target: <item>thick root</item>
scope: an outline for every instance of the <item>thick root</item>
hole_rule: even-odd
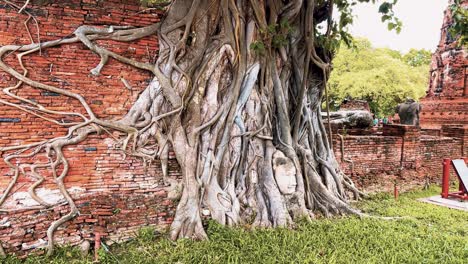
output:
[[[200,213],[200,209],[198,201],[192,199],[182,198],[183,200],[179,203],[174,220],[171,226],[170,237],[173,241],[182,238],[186,238],[198,240],[202,240],[208,238],[202,224]]]
[[[66,222],[74,218],[78,213],[78,212],[77,208],[72,208],[72,211],[70,212],[66,215],[56,221],[54,221],[48,229],[47,232],[48,241],[47,248],[47,255],[50,256],[53,254],[54,250],[54,233],[56,229]]]

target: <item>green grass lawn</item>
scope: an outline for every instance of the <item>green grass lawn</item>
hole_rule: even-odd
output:
[[[208,230],[209,240],[196,242],[187,240],[173,242],[163,238],[156,238],[152,230],[148,228],[142,229],[136,239],[130,242],[111,247],[109,252],[101,252],[101,263],[468,263],[468,213],[416,201],[417,198],[426,197],[440,193],[439,188],[433,187],[427,191],[409,192],[401,195],[397,202],[388,194],[375,195],[370,199],[355,205],[370,214],[384,216],[408,216],[408,218],[397,220],[384,220],[372,218],[359,219],[354,217],[348,217],[333,219],[323,219],[298,223],[294,230],[278,229],[249,230],[245,228],[226,228],[213,223],[209,223]],[[82,258],[77,251],[69,248],[62,248],[52,259],[42,256],[26,258],[25,263],[92,263],[92,257]],[[5,263],[18,263],[16,259],[8,258]]]

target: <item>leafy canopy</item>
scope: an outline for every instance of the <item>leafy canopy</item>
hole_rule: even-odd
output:
[[[431,59],[432,55],[431,51],[423,49],[419,50],[415,49],[410,49],[410,51],[401,58],[409,65],[415,67],[428,65],[431,63]]]
[[[427,84],[428,74],[430,59],[430,52],[425,50],[412,50],[408,53],[404,55],[397,51],[386,48],[373,48],[369,41],[361,38],[356,38],[354,48],[341,47],[336,56],[333,63],[334,67],[329,81],[330,87],[330,98],[332,107],[338,107],[345,98],[362,99],[368,101],[372,112],[379,116],[393,115],[395,106],[405,100],[406,97],[418,99],[424,96]]]
[[[454,1],[450,7],[452,14],[453,21],[450,27],[450,33],[458,38],[459,38],[459,45],[464,46],[466,46],[468,39],[468,9],[462,7],[461,2],[462,4],[462,0],[454,0]]]
[[[349,26],[353,24],[354,20],[354,16],[353,7],[361,3],[370,3],[375,4],[380,3],[377,10],[381,15],[381,19],[383,23],[386,23],[389,30],[395,30],[398,34],[401,31],[403,24],[396,16],[393,10],[394,6],[397,4],[398,0],[389,0],[385,1],[379,0],[334,0],[334,7],[337,11],[339,15],[336,21],[331,20],[331,28],[330,35],[320,34],[320,26],[319,24],[316,36],[318,45],[327,50],[334,53],[338,50],[341,43],[351,46],[353,45],[353,37],[348,33]],[[319,0],[318,4],[325,2],[325,0]]]
[[[320,31],[324,31],[322,25],[316,25],[318,30],[315,31],[316,45],[334,54],[337,50],[342,42],[349,46],[352,45],[352,37],[348,31],[348,27],[354,22],[353,7],[360,3],[365,3],[380,4],[376,10],[382,15],[381,20],[386,23],[389,30],[394,30],[398,33],[401,31],[402,23],[395,15],[393,9],[399,0],[316,0],[316,9],[327,6],[329,3],[333,3],[334,9],[339,15],[338,15],[336,20],[331,18],[332,13],[328,13],[329,19],[324,19],[330,22],[330,31],[326,33]],[[140,0],[143,6],[164,7],[175,0]],[[264,43],[257,41],[252,48],[256,51],[261,53],[264,48]],[[269,26],[275,29],[278,25],[274,24]]]

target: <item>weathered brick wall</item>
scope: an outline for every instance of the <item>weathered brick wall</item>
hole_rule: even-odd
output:
[[[442,162],[444,158],[457,159],[463,157],[461,147],[463,143],[462,139],[458,138],[444,137],[435,137],[423,136],[421,138],[421,142],[419,150],[420,163],[420,167],[418,169],[418,173],[419,177],[427,177],[433,182],[439,183],[442,178]],[[451,169],[451,177],[452,181],[456,181],[457,177],[453,169]]]
[[[340,137],[335,135],[333,144],[336,157],[345,173],[353,178],[356,184],[361,187],[372,187],[376,185],[380,185],[394,175],[398,175],[400,166],[402,138],[398,136],[390,136],[372,135],[360,136],[353,135],[343,136],[343,142]],[[347,161],[343,160],[343,156]]]
[[[167,193],[162,181],[159,161],[145,167],[141,160],[128,157],[124,159],[122,152],[114,148],[114,142],[108,134],[90,136],[85,142],[75,146],[67,147],[64,152],[70,163],[70,170],[64,182],[77,202],[81,215],[59,229],[55,234],[60,243],[76,243],[83,239],[93,238],[95,232],[107,233],[114,240],[123,239],[133,234],[136,229],[144,225],[164,227],[171,222],[175,204],[167,198]],[[24,59],[31,79],[82,94],[98,117],[105,118],[117,118],[123,116],[150,80],[150,74],[133,68],[111,59],[98,77],[90,75],[90,70],[98,64],[99,58],[80,43],[46,49]],[[39,23],[39,33],[31,19],[28,24],[33,39],[37,42],[37,32],[42,42],[67,37],[78,27],[85,24],[94,25],[110,25],[145,26],[159,21],[161,14],[157,11],[143,12],[138,0],[109,0],[103,1],[74,0],[70,1],[50,1],[44,6],[31,6],[28,10],[34,14]],[[34,180],[27,176],[21,175],[14,191],[0,210],[0,241],[8,253],[38,246],[51,222],[68,212],[68,207],[64,205],[47,210],[40,209],[24,210],[38,205],[25,192]],[[45,138],[51,138],[66,134],[67,130],[6,105],[0,104],[0,147],[40,141]],[[23,22],[29,17],[19,13],[10,6],[0,2],[0,45],[32,43]],[[156,35],[130,43],[123,43],[112,41],[99,41],[100,44],[118,53],[143,62],[154,61],[158,46]],[[77,102],[68,98],[28,87],[24,87],[17,93],[57,110],[83,109]],[[48,201],[62,201],[57,188],[49,175],[38,190],[38,195]],[[0,194],[4,191],[12,176],[12,172],[1,159],[0,164]],[[4,72],[0,71],[0,87],[12,86],[17,82]],[[169,174],[174,179],[180,176],[177,164],[171,155]],[[11,55],[4,60],[18,69],[15,56]],[[126,88],[120,78],[126,79],[132,89]],[[0,99],[8,99],[1,91]]]
[[[95,235],[98,231],[104,238],[107,244],[117,241],[123,241],[135,236],[141,227],[151,225],[161,229],[170,225],[175,209],[171,201],[167,200],[165,191],[148,192],[142,188],[141,192],[125,193],[116,192],[111,194],[103,192],[94,192],[82,197],[76,197],[75,202],[81,214],[57,230],[54,237],[58,244],[78,244],[84,239],[93,241]],[[1,229],[0,234],[2,241],[8,252],[16,251],[20,255],[34,249],[42,247],[46,244],[44,232],[49,226],[52,219],[57,219],[70,211],[67,205],[55,206],[52,210],[29,209],[25,210],[18,210],[14,212],[8,213],[6,222],[10,227]]]
[[[426,97],[421,100],[422,108],[422,112],[420,118],[420,123],[423,128],[439,128],[444,124],[463,124],[468,125],[468,103],[467,68],[468,62],[466,48],[459,47],[454,37],[450,32],[450,28],[452,23],[452,15],[449,8],[445,11],[445,15],[441,31],[441,38],[437,49],[433,55],[430,72],[430,81]],[[468,9],[468,0],[463,0],[462,5]]]
[[[340,110],[366,110],[370,112],[370,108],[368,102],[364,100],[355,100],[351,99],[349,100],[345,100],[340,106]]]
[[[464,143],[468,141],[464,127],[454,127],[446,128],[446,132],[451,134],[442,137],[438,136],[422,135],[420,129],[412,126],[398,125],[384,125],[381,134],[363,135],[345,135],[342,140],[337,134],[333,136],[335,155],[345,173],[352,176],[355,182],[362,188],[369,191],[388,189],[393,186],[394,179],[402,186],[411,186],[423,184],[427,181],[437,183],[441,181],[442,162],[443,158],[459,158],[463,156]],[[451,176],[455,180],[455,175]]]
[[[446,137],[451,137],[458,138],[462,140],[461,147],[462,154],[464,157],[468,156],[468,126],[463,126],[443,125],[441,130],[441,134]]]

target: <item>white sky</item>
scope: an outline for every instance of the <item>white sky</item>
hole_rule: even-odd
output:
[[[370,4],[360,4],[353,8],[357,16],[354,20],[354,24],[350,28],[351,34],[369,39],[375,47],[386,47],[406,52],[411,48],[422,49],[435,50],[438,44],[440,37],[440,31],[443,20],[443,13],[448,5],[448,0],[399,0],[394,9],[397,16],[403,23],[403,28],[399,35],[394,31],[388,32],[386,24],[381,22],[381,17],[378,11],[379,4],[374,5]]]

